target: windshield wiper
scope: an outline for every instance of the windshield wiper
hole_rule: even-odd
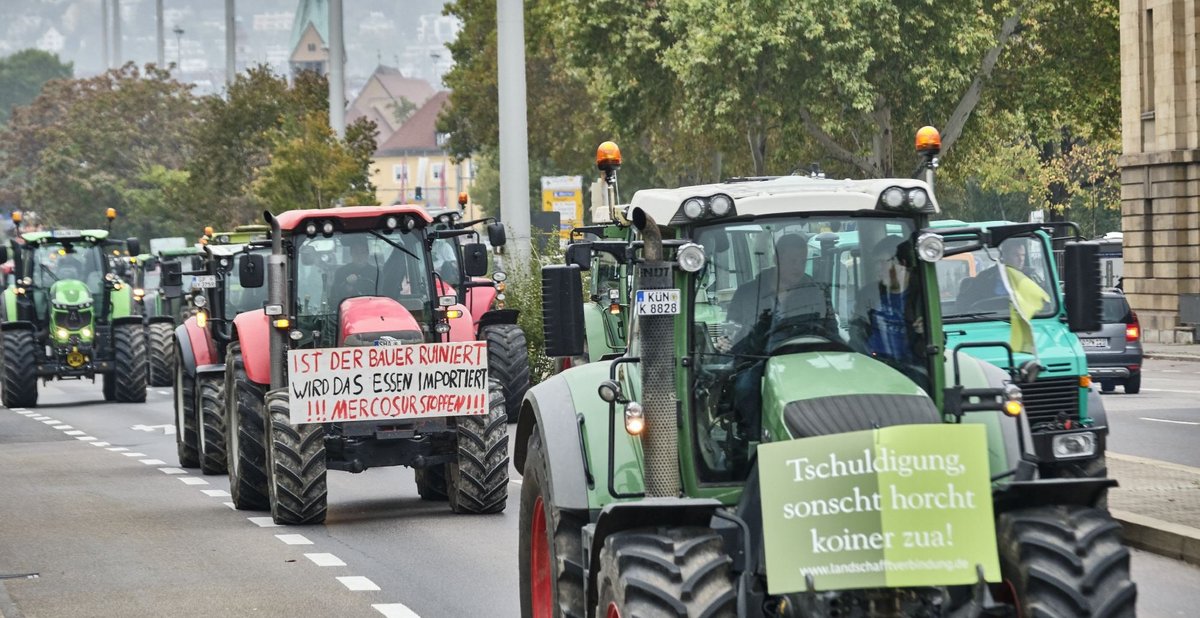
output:
[[[420,257],[401,245],[395,242],[376,231],[370,229],[369,233],[385,242],[416,260],[420,261]]]
[[[985,311],[983,312],[970,312],[950,314],[943,316],[943,322],[948,323],[952,321],[968,321],[974,318],[987,317],[1000,321],[1009,322],[1010,318],[1003,314],[992,311]]]

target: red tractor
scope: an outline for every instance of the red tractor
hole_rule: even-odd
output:
[[[456,513],[498,513],[506,507],[509,462],[505,406],[501,386],[478,371],[478,407],[460,414],[393,409],[378,413],[369,394],[410,388],[388,380],[397,373],[385,367],[353,383],[333,377],[333,396],[349,388],[368,389],[361,399],[336,401],[331,413],[299,421],[292,403],[311,395],[311,381],[290,383],[289,378],[302,370],[295,363],[301,358],[378,356],[384,345],[401,357],[409,345],[409,354],[477,340],[472,315],[435,271],[432,252],[435,242],[473,234],[472,230],[433,229],[431,216],[418,205],[286,211],[277,217],[264,213],[271,228],[272,249],[265,265],[262,255],[240,255],[237,267],[242,288],[268,287],[264,307],[234,317],[225,364],[225,420],[228,471],[234,505],[240,509],[269,509],[276,524],[323,523],[327,508],[327,469],[360,472],[370,467],[403,465],[415,468],[418,491],[424,499],[446,499]],[[487,272],[487,250],[480,242],[458,246],[463,277],[477,277]],[[346,402],[371,408],[351,408],[347,414]],[[387,402],[408,396],[402,391]]]

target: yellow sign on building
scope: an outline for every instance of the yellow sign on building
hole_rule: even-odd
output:
[[[555,177],[542,177],[542,205],[543,211],[559,213],[560,221],[560,233],[564,239],[568,239],[571,228],[584,223],[582,176],[557,176]]]

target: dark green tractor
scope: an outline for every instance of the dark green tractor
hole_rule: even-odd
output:
[[[107,230],[91,229],[25,233],[13,240],[14,282],[4,292],[4,318],[0,328],[3,339],[3,404],[9,407],[35,407],[38,397],[38,380],[65,379],[93,379],[100,374],[106,401],[141,402],[145,400],[147,351],[141,316],[134,309],[133,288],[126,283],[130,254],[138,254],[138,240],[112,241]]]

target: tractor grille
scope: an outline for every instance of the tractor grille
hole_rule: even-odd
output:
[[[1079,420],[1079,378],[1072,376],[1067,377],[1039,379],[1033,383],[1020,385],[1023,395],[1023,401],[1031,425],[1055,421],[1060,412],[1065,412],[1070,419]]]
[[[70,309],[62,313],[56,314],[56,326],[72,330],[76,330],[86,325],[90,324],[92,316],[91,310]]]

